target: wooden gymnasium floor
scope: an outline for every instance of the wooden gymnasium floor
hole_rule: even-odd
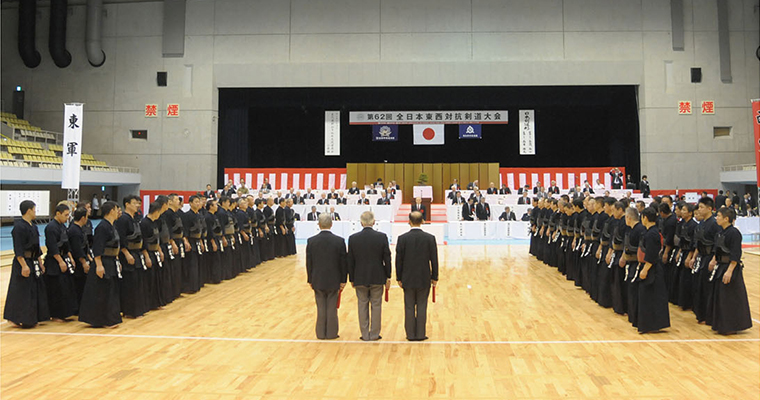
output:
[[[335,341],[314,341],[315,306],[312,292],[305,283],[304,246],[299,246],[300,255],[271,262],[235,279],[177,300],[167,308],[137,320],[128,320],[116,330],[91,329],[78,322],[48,323],[32,330],[20,330],[3,322],[0,335],[2,350],[2,399],[384,399],[758,399],[760,395],[760,335],[757,325],[747,332],[727,337],[716,335],[708,327],[697,325],[692,314],[671,306],[672,327],[662,334],[639,335],[624,318],[596,305],[556,271],[529,257],[526,245],[469,245],[440,247],[441,277],[437,303],[429,307],[428,342],[409,343],[404,340],[402,290],[395,286],[391,291],[391,302],[383,305],[383,340],[372,343],[359,342],[355,293],[345,291],[340,310],[340,338]],[[747,255],[745,274],[755,324],[760,320],[760,257]],[[8,267],[0,272],[3,305],[8,279]]]

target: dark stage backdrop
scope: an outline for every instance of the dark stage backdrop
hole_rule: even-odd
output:
[[[624,166],[636,183],[640,173],[639,128],[636,86],[513,87],[490,87],[397,87],[220,89],[219,102],[218,182],[222,182],[224,168],[255,167],[345,167],[347,163],[423,163],[496,162],[503,167],[589,167]],[[348,125],[348,111],[445,110],[490,110],[509,110],[509,125],[482,125],[482,140],[458,140],[458,125],[446,125],[444,146],[413,146],[412,125],[400,125],[398,142],[373,142],[371,125]],[[517,115],[519,109],[535,109],[536,156],[519,156]],[[341,110],[341,156],[324,157],[324,114],[326,110]]]

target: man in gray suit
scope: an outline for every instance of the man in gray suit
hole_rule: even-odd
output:
[[[396,275],[399,286],[404,290],[405,316],[405,327],[407,339],[411,341],[420,341],[428,339],[426,335],[426,317],[427,303],[431,285],[436,287],[438,279],[438,261],[436,240],[434,236],[421,230],[423,219],[422,213],[412,212],[409,216],[409,223],[412,228],[409,232],[399,236],[396,248]]]
[[[383,288],[390,289],[391,267],[391,255],[387,237],[384,233],[376,231],[372,228],[375,222],[373,212],[366,211],[361,214],[360,220],[364,230],[349,236],[348,247],[348,270],[349,280],[356,291],[357,298],[361,340],[372,341],[380,339]],[[371,302],[371,326],[369,307]]]
[[[307,280],[314,291],[317,309],[316,335],[318,339],[333,339],[338,338],[338,325],[337,304],[339,293],[345,286],[347,279],[346,249],[344,240],[330,232],[332,221],[329,214],[320,214],[318,222],[321,232],[307,240],[306,257]]]

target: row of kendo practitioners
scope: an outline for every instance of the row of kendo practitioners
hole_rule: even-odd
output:
[[[199,194],[189,198],[190,211],[182,212],[182,198],[174,194],[158,197],[149,207],[146,217],[140,217],[141,200],[136,196],[126,196],[123,210],[116,202],[108,201],[100,206],[103,219],[93,231],[87,208],[80,204],[73,213],[73,220],[65,227],[71,212],[66,204],[57,205],[54,218],[44,230],[47,250],[43,261],[36,224],[36,205],[27,199],[19,204],[22,217],[15,220],[13,231],[14,257],[4,314],[4,318],[21,327],[33,327],[39,322],[51,319],[64,321],[77,314],[82,321],[97,327],[115,327],[122,321],[122,317],[137,318],[152,310],[162,308],[184,293],[196,293],[206,284],[218,284],[252,268],[264,261],[295,254],[294,213],[284,200],[276,212],[264,201],[247,197],[234,201],[226,197],[206,201]]]
[[[564,196],[560,199],[539,200],[531,213],[531,253],[548,265],[555,267],[577,286],[583,288],[600,306],[613,309],[616,313],[628,316],[628,320],[642,333],[659,331],[670,326],[668,300],[685,310],[692,309],[698,322],[707,324],[720,334],[729,334],[749,329],[752,325],[747,294],[742,272],[741,232],[733,226],[736,216],[734,209],[723,207],[713,214],[713,199],[702,197],[696,206],[682,201],[674,207],[670,197],[657,198],[650,206],[637,209],[629,206],[627,200],[601,197],[570,200]]]

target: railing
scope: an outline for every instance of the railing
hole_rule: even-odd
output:
[[[742,164],[738,165],[734,165],[724,166],[721,168],[721,172],[740,171],[755,171],[757,167],[756,168],[756,164]]]
[[[63,164],[41,161],[13,160],[1,160],[9,163],[3,167],[28,167],[54,169],[61,169]],[[86,171],[101,172],[140,173],[139,168],[115,166],[107,165],[109,166],[81,166],[81,170]]]

